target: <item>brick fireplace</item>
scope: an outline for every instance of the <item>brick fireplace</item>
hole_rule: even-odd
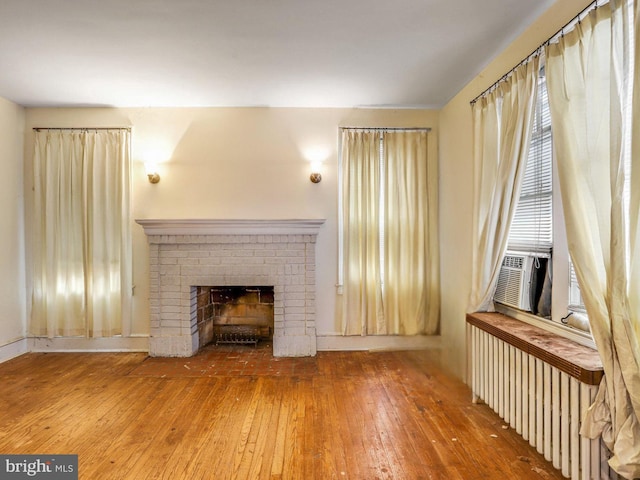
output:
[[[150,294],[150,356],[190,356],[196,353],[201,344],[198,328],[198,308],[197,287],[230,287],[252,285],[273,287],[273,356],[312,356],[316,354],[315,309],[315,247],[317,234],[325,220],[135,220],[144,228],[149,244]]]

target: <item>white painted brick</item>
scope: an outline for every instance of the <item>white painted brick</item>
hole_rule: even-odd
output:
[[[181,320],[182,320],[180,316],[183,313],[180,305],[164,305],[164,303],[161,307],[161,313],[163,320],[166,319],[170,319],[170,317],[174,314],[178,314],[177,318]],[[171,319],[175,319],[176,317],[172,318]]]
[[[165,320],[163,319],[161,323],[162,327],[171,328],[182,328],[183,324],[183,322],[178,320]]]
[[[172,325],[167,325],[166,322],[162,322],[162,326],[163,336],[177,336],[181,335],[181,326],[179,325],[176,326]]]
[[[233,255],[231,250],[227,249],[220,249],[216,250],[212,250],[210,253],[210,256],[219,258],[222,257],[230,257]]]
[[[190,258],[207,258],[210,256],[210,252],[211,251],[199,249],[200,245],[194,245],[192,250],[187,251],[187,257]]]
[[[307,291],[307,287],[303,285],[290,285],[285,287],[284,291],[285,295],[287,295],[291,293],[305,292]]]
[[[174,276],[162,276],[160,280],[161,287],[162,286],[171,286],[180,285],[180,277]]]
[[[274,265],[284,265],[286,260],[285,258],[281,257],[265,257],[264,260],[265,264]]]
[[[201,260],[202,259],[196,258],[182,258],[178,259],[178,265],[183,266],[187,266],[196,265],[200,264]]]
[[[285,330],[285,335],[288,336],[304,336],[306,335],[306,331],[305,327],[294,328],[292,327],[287,326]]]
[[[287,321],[291,320],[293,314],[294,315],[301,315],[304,319],[305,311],[306,311],[304,306],[297,306],[293,305],[295,306],[286,306],[285,309],[285,317]]]
[[[180,306],[182,302],[180,298],[179,297],[169,298],[165,295],[164,294],[161,301],[161,305],[163,308],[163,312],[171,311],[164,308],[169,306],[174,307],[178,307]],[[179,296],[179,292],[172,292],[174,293],[178,293]]]
[[[304,264],[305,260],[304,257],[286,257],[286,263],[289,264]]]
[[[295,300],[302,300],[304,301],[307,297],[307,296],[306,292],[302,291],[286,291],[284,296],[285,300],[285,302]],[[286,305],[289,303],[285,303]]]
[[[166,265],[162,267],[161,271],[161,275],[165,276],[176,276],[180,275],[181,271],[180,266],[178,265]]]
[[[170,250],[162,253],[161,258],[185,258],[189,256],[189,252],[185,251],[174,250]]]
[[[250,249],[234,249],[233,252],[233,256],[238,257],[254,257],[254,253],[253,249],[249,250]]]
[[[293,275],[289,277],[290,283],[290,284],[297,285],[304,285],[305,283],[305,277],[300,275]]]
[[[179,285],[163,285],[161,290],[162,290],[163,293],[168,292],[180,292],[181,290],[181,286]],[[177,280],[180,280],[180,278],[177,278]]]

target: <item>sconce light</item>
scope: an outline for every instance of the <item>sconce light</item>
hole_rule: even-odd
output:
[[[312,162],[312,172],[310,175],[310,181],[313,183],[318,183],[322,180],[322,176],[320,172],[322,162],[317,161],[313,161],[315,162]]]
[[[152,163],[145,163],[145,167],[146,173],[148,177],[149,182],[153,184],[157,184],[160,180],[160,175],[158,174],[156,165]]]
[[[310,167],[310,181],[315,184],[320,183],[322,179],[323,164],[329,157],[331,153],[331,148],[325,145],[321,144],[320,145],[316,144],[303,149],[301,149],[303,156],[309,163]]]

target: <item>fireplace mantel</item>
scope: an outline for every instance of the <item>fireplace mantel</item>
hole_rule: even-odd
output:
[[[155,356],[192,356],[199,349],[199,336],[197,326],[197,311],[193,303],[198,286],[272,286],[274,291],[274,319],[273,356],[314,356],[316,351],[315,310],[316,282],[316,261],[315,252],[316,238],[325,219],[285,219],[263,220],[237,219],[141,219],[135,221],[144,228],[149,244],[150,300],[150,355]]]
[[[153,235],[244,235],[276,234],[280,235],[287,234],[318,234],[320,228],[324,223],[325,219],[139,219],[135,221],[141,225],[148,236]]]

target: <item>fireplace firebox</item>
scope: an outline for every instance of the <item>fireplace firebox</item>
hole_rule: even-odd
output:
[[[273,336],[274,320],[274,295],[273,286],[197,286],[196,290],[197,314],[197,323],[200,347],[211,343],[220,344],[251,344],[255,345],[261,340],[271,340]]]

